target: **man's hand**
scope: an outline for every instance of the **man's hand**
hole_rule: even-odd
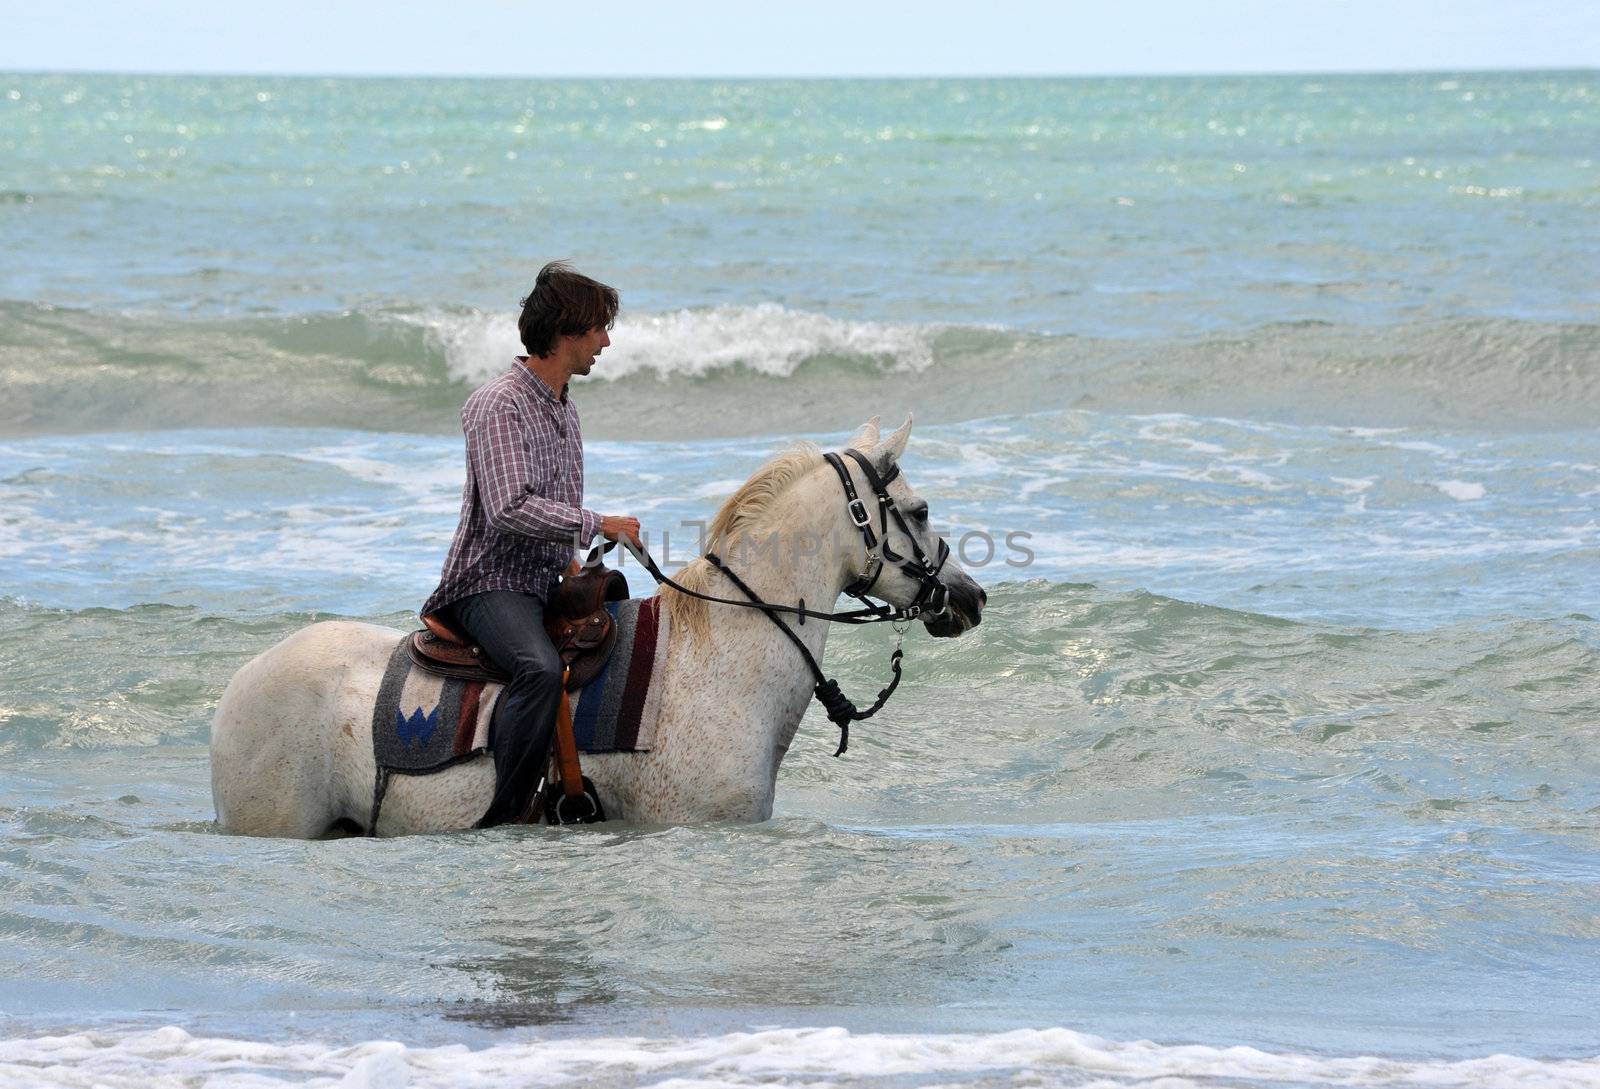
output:
[[[608,540],[620,541],[625,538],[637,548],[643,549],[640,540],[640,524],[638,519],[628,516],[602,515],[600,534]]]

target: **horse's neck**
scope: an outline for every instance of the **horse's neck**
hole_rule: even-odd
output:
[[[769,615],[759,610],[711,604],[712,636],[708,652],[715,675],[728,679],[729,694],[738,706],[751,709],[759,736],[747,738],[753,752],[782,756],[809,702],[816,681],[800,652]],[[722,559],[761,600],[770,604],[803,607],[820,612],[831,611],[842,589],[840,561],[831,546],[843,517],[825,495],[785,506],[789,517],[778,517],[752,547],[731,549]],[[821,665],[830,625],[827,620],[780,613],[775,616]],[[744,595],[727,576],[714,576],[710,584],[713,595],[743,601]],[[774,533],[779,545],[771,547]]]
[[[831,612],[841,590],[837,559],[829,554],[826,545],[807,547],[811,541],[827,541],[827,534],[809,528],[793,532],[778,530],[779,546],[740,550],[722,559],[762,601],[772,605],[799,606],[818,612]],[[808,690],[815,681],[798,650],[770,616],[758,610],[710,605],[720,621],[737,621],[739,638],[715,638],[719,652],[737,657],[751,652],[750,640],[786,649],[783,659],[792,663],[796,681]],[[777,613],[776,618],[803,643],[820,664],[828,635],[829,621],[813,618],[801,618],[791,613]],[[725,576],[713,580],[719,587],[718,595],[741,601],[746,596]],[[757,678],[757,683],[772,684],[775,677]],[[725,623],[716,626],[725,630],[730,626]]]

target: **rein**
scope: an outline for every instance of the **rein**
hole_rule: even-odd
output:
[[[690,589],[663,573],[646,550],[624,543],[656,582],[703,601],[762,610],[800,652],[814,679],[814,697],[824,706],[830,720],[841,730],[836,758],[847,751],[850,723],[871,718],[885,705],[902,679],[903,638],[910,621],[927,612],[936,616],[948,608],[948,590],[937,578],[949,555],[948,545],[941,539],[937,562],[931,564],[886,489],[900,472],[897,463],[881,478],[867,457],[852,448],[843,451],[860,465],[879,504],[881,541],[872,531],[870,514],[859,496],[841,455],[830,452],[823,454],[841,481],[852,522],[862,535],[867,555],[866,571],[842,591],[863,602],[864,608],[841,612],[821,612],[806,608],[803,598],[794,606],[764,602],[717,554],[707,551],[704,558],[727,577],[749,600],[721,598]],[[841,690],[837,681],[826,677],[814,655],[779,614],[795,615],[802,627],[808,617],[849,624],[894,623],[897,639],[890,661],[893,677],[869,708],[860,711]],[[882,573],[885,559],[919,582],[917,595],[909,606],[898,608],[871,602],[866,596]],[[895,554],[888,544],[888,519],[890,514],[911,543],[912,559]]]

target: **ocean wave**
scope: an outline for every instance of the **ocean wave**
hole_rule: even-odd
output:
[[[1600,325],[1485,319],[1373,328],[1290,322],[1205,338],[1108,340],[985,326],[873,323],[765,304],[624,315],[590,379],[579,382],[587,436],[667,439],[819,431],[853,427],[868,415],[915,411],[923,422],[942,422],[1061,409],[1137,414],[1168,412],[1298,423],[1540,430],[1589,427],[1600,415]],[[519,350],[512,316],[470,309],[383,308],[296,316],[209,318],[91,312],[22,302],[0,302],[0,434],[210,426],[334,426],[386,431],[453,432],[466,390],[496,374]]]
[[[469,1048],[461,1046],[413,1047],[387,1039],[342,1047],[314,1042],[276,1043],[198,1036],[171,1026],[151,1031],[89,1031],[57,1036],[0,1041],[0,1074],[21,1086],[77,1086],[89,1081],[109,1089],[169,1081],[217,1086],[263,1084],[263,1077],[288,1076],[307,1087],[318,1086],[561,1086],[570,1084],[739,1086],[800,1083],[988,1085],[1008,1076],[1025,1076],[1029,1084],[1051,1087],[1162,1085],[1176,1089],[1237,1083],[1357,1087],[1440,1086],[1467,1089],[1536,1084],[1551,1089],[1593,1089],[1600,1084],[1600,1058],[1540,1059],[1501,1054],[1457,1060],[1350,1057],[1265,1051],[1246,1046],[1168,1045],[1145,1040],[1117,1041],[1057,1027],[988,1033],[919,1034],[852,1033],[842,1028],[783,1028],[695,1037],[564,1037]]]
[[[1260,756],[1276,751],[1285,765],[1304,759],[1342,761],[1400,731],[1431,737],[1438,757],[1477,747],[1489,733],[1524,746],[1530,759],[1560,760],[1565,738],[1588,727],[1600,702],[1600,638],[1587,614],[1458,622],[1429,629],[1427,658],[1418,658],[1416,632],[1291,620],[1149,593],[1032,579],[989,584],[984,624],[960,640],[932,640],[915,631],[906,650],[923,682],[907,687],[897,707],[938,700],[937,718],[960,704],[959,722],[984,716],[996,684],[1034,725],[1058,721],[1066,707],[1085,746],[1114,735],[1109,719],[1147,722],[1170,737],[1175,774],[1201,753],[1212,752],[1219,764],[1250,761],[1228,751],[1236,742]],[[0,651],[13,655],[0,670],[0,688],[14,694],[0,714],[12,742],[29,747],[113,747],[197,734],[232,672],[276,640],[332,614],[295,609],[237,614],[166,604],[72,610],[46,607],[1,596],[14,621],[0,639]],[[848,689],[869,689],[880,677],[890,633],[840,629],[830,639],[826,661]],[[914,742],[948,754],[966,752],[972,738],[936,728]],[[88,665],[46,682],[35,673],[39,660],[87,661]],[[415,617],[403,611],[350,617],[405,628]],[[1122,749],[1108,744],[1097,747],[1112,758]],[[1325,754],[1319,747],[1337,736],[1341,742]]]
[[[850,321],[768,303],[751,306],[718,306],[659,314],[622,314],[613,332],[611,345],[596,364],[594,376],[607,381],[647,373],[663,379],[704,377],[717,371],[738,369],[773,377],[788,377],[808,361],[831,360],[894,374],[926,370],[934,362],[934,340],[947,326]],[[476,385],[502,371],[508,359],[521,352],[513,313],[439,312],[401,317],[426,329],[445,356],[450,375]]]
[[[0,594],[0,602],[10,619],[0,638],[0,691],[6,694],[0,709],[0,751],[142,747],[175,740],[200,741],[208,729],[211,710],[233,672],[271,643],[325,616],[290,612],[245,619],[219,616],[191,607],[147,603],[123,609],[93,608],[75,610],[43,607]]]

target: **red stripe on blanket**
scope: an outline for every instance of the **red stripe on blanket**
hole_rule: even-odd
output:
[[[653,673],[657,665],[654,661],[658,631],[658,613],[662,598],[655,596],[642,603],[638,610],[629,669],[618,717],[616,744],[619,749],[631,749],[636,747],[641,723],[643,708]]]
[[[480,705],[480,699],[484,686],[483,682],[468,682],[463,688],[461,698],[460,713],[452,744],[452,755],[463,756],[472,751]]]

